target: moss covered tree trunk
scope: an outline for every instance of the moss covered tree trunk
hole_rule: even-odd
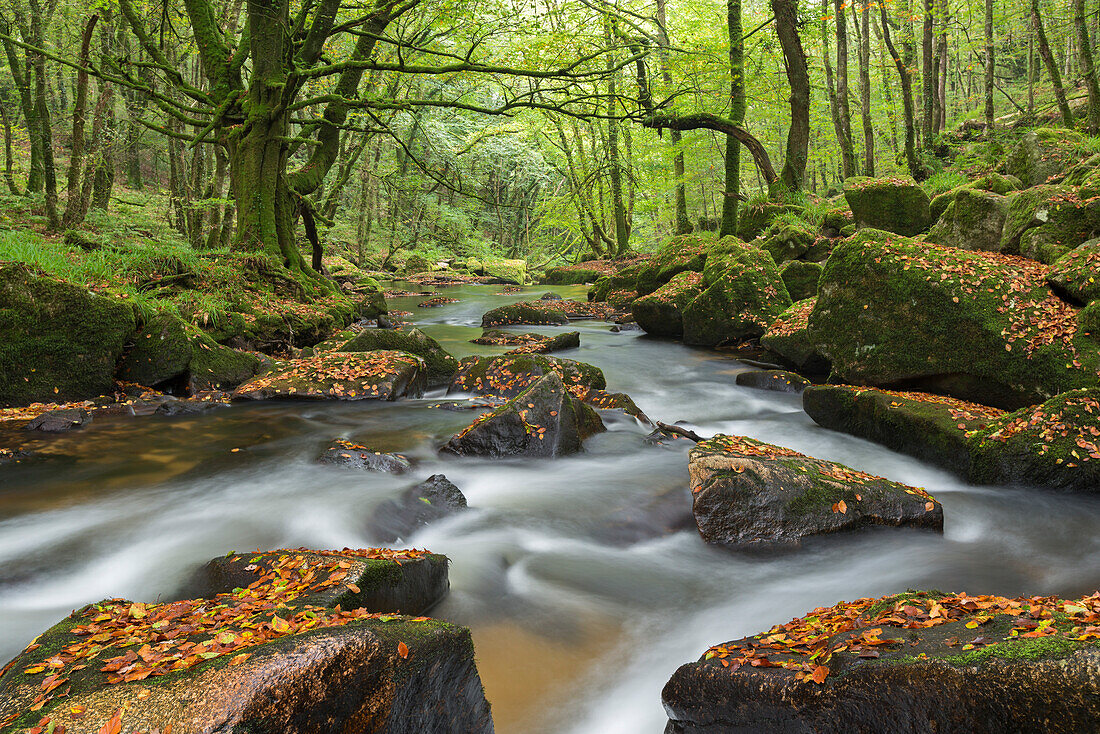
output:
[[[834,8],[837,46],[836,81],[836,119],[838,128],[838,141],[841,151],[842,172],[845,178],[857,175],[858,163],[855,152],[851,127],[851,117],[849,99],[848,49],[847,26],[845,8],[848,4],[848,0],[834,0]]]
[[[1064,125],[1068,128],[1073,128],[1073,115],[1068,103],[1062,81],[1058,63],[1054,56],[1046,36],[1041,16],[1039,0],[1031,0],[1031,16],[1038,45],[1039,54],[1047,68]]]
[[[808,159],[810,125],[809,116],[810,88],[806,57],[799,35],[798,5],[797,0],[771,0],[771,6],[775,16],[776,30],[782,48],[786,73],[791,90],[790,101],[791,119],[789,125],[784,164],[779,179],[789,192],[801,190]]]
[[[892,42],[890,31],[890,23],[886,11],[885,4],[879,4],[883,38],[884,42],[896,66],[901,82],[903,102],[905,130],[905,155],[908,167],[912,176],[917,180],[921,180],[925,177],[916,152],[916,128],[912,84],[909,68],[905,61],[899,54]]]
[[[1100,133],[1100,78],[1097,74],[1089,31],[1086,20],[1084,0],[1073,0],[1074,22],[1078,39],[1078,50],[1080,61],[1081,73],[1084,79],[1088,93],[1086,124],[1087,130],[1093,134]]]
[[[994,101],[995,55],[993,36],[993,0],[985,0],[984,30],[985,48],[984,102],[984,113],[986,124],[991,130],[994,126],[995,114]]]
[[[731,122],[738,126],[742,125],[745,115],[744,70],[742,16],[741,0],[727,0],[727,24],[729,40],[730,92]],[[733,235],[737,229],[737,218],[740,195],[740,143],[734,136],[726,136],[725,163],[725,187],[720,229],[720,236]]]

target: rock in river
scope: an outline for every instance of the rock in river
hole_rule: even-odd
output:
[[[793,393],[799,393],[811,386],[810,381],[794,373],[781,370],[757,370],[738,374],[735,381],[737,385],[770,391]]]
[[[412,469],[412,462],[405,456],[398,454],[380,452],[344,439],[337,439],[332,442],[318,458],[319,463],[335,465],[383,473],[404,474]]]
[[[33,419],[26,425],[26,430],[30,430],[54,433],[64,432],[83,427],[92,421],[92,416],[87,410],[80,408],[71,408],[46,411]]]
[[[424,389],[424,363],[421,358],[404,352],[391,351],[323,353],[306,359],[289,360],[272,372],[241,385],[233,394],[234,399],[259,400],[278,398],[288,398],[322,400],[361,400],[378,399],[391,401],[404,396],[420,396]]]
[[[443,349],[437,341],[420,330],[414,329],[363,329],[336,350],[340,352],[367,352],[379,350],[392,350],[405,352],[423,358],[425,363],[425,376],[427,388],[440,387],[449,383],[458,366],[457,360]]]
[[[368,526],[371,536],[385,543],[393,542],[407,537],[421,527],[467,508],[466,498],[459,489],[442,474],[436,474],[424,481],[405,490],[399,498],[382,503],[377,509]]]
[[[733,547],[761,547],[798,544],[803,538],[875,525],[919,527],[942,531],[943,515],[941,506],[925,490],[900,484],[838,464],[810,457],[789,449],[738,436],[719,435],[698,443],[689,454],[690,485],[694,497],[693,510],[699,531],[706,542]]]
[[[1100,717],[1100,592],[1075,601],[1042,596],[1011,599],[998,596],[912,592],[882,599],[862,599],[817,610],[767,632],[711,647],[699,661],[681,666],[664,687],[662,699],[670,720],[665,734],[739,734],[743,733],[824,734],[1005,734],[1075,734],[1095,730]]]
[[[415,734],[422,732],[492,732],[492,722],[475,664],[469,630],[429,618],[396,615],[396,605],[413,615],[432,605],[446,588],[446,559],[423,551],[351,550],[337,551],[287,551],[230,555],[209,565],[211,597],[153,604],[114,599],[83,607],[50,629],[6,667],[0,679],[0,725],[21,731],[42,722],[72,734],[173,729],[180,732],[244,731],[309,733],[331,731]]]

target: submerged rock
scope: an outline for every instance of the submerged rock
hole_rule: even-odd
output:
[[[423,358],[425,365],[425,377],[427,388],[440,387],[448,384],[457,369],[458,361],[441,347],[437,341],[420,330],[421,329],[363,329],[336,350],[340,352],[370,352],[380,350],[391,350],[404,352]]]
[[[572,395],[555,372],[550,372],[507,403],[492,412],[482,416],[461,432],[455,435],[441,449],[442,453],[470,456],[508,457],[513,456],[540,457],[554,457],[583,451],[582,441],[589,436],[604,430],[603,423],[593,409]]]
[[[363,731],[409,734],[426,731],[492,732],[492,722],[475,665],[469,631],[443,622],[394,614],[398,606],[412,615],[431,607],[446,590],[446,558],[421,551],[352,550],[336,551],[284,551],[232,555],[213,561],[205,570],[209,597],[151,605],[115,599],[84,607],[45,633],[6,668],[0,680],[0,721],[21,730],[48,718],[50,726],[73,733],[126,730],[245,731],[264,722],[282,732]]]
[[[809,324],[812,342],[831,362],[836,382],[932,392],[1012,410],[1074,388],[1096,385],[1100,362],[1100,346],[1093,338],[1079,334],[1078,311],[1056,296],[1045,282],[1048,268],[1032,260],[1000,254],[946,248],[873,230],[864,230],[839,245],[827,263]]]
[[[492,309],[484,314],[481,323],[482,328],[507,325],[562,325],[568,323],[569,317],[563,312],[557,308],[559,302],[543,302],[538,304],[528,303],[517,303]]]
[[[392,401],[405,396],[419,397],[424,391],[424,362],[420,357],[397,351],[323,353],[307,359],[290,360],[270,373],[241,385],[233,394],[233,399],[260,400],[283,398],[322,400],[363,400],[376,399]]]
[[[800,375],[791,372],[780,370],[763,370],[759,371],[743,372],[738,374],[735,380],[737,385],[763,390],[790,393],[801,393],[813,384]]]
[[[114,390],[115,364],[136,327],[133,309],[128,303],[92,293],[76,285],[36,275],[23,263],[0,264],[0,332],[4,338],[0,350],[0,406],[19,406],[37,402],[61,401],[66,402],[92,398]]]
[[[912,178],[899,177],[874,179],[862,177],[850,177],[844,181],[844,196],[851,209],[858,226],[884,230],[906,236],[918,234],[926,230],[932,223],[928,196]]]
[[[383,473],[404,474],[412,469],[412,462],[405,456],[398,454],[377,452],[367,447],[342,439],[336,439],[318,458],[318,462],[328,464]]]
[[[386,543],[406,538],[420,528],[461,511],[467,509],[467,500],[460,490],[442,474],[436,474],[424,481],[405,490],[399,498],[382,503],[375,512],[368,525],[368,531],[372,537]]]
[[[92,416],[87,410],[80,408],[70,408],[47,411],[30,420],[26,426],[26,430],[54,433],[64,432],[83,427],[92,421]]]
[[[760,547],[798,544],[802,539],[811,536],[859,529],[870,525],[909,526],[943,531],[943,509],[925,490],[900,484],[838,464],[806,456],[792,450],[737,436],[718,435],[695,445],[688,456],[694,515],[701,535],[706,542],[735,547]]]
[[[699,661],[680,666],[665,686],[661,697],[670,718],[666,733],[725,734],[736,732],[777,732],[831,734],[858,732],[954,732],[970,734],[1000,734],[1005,731],[1068,734],[1093,730],[1100,717],[1096,680],[1100,679],[1100,639],[1094,631],[1100,619],[1100,593],[1076,600],[1035,597],[1014,599],[933,592],[912,592],[878,600],[862,599],[817,610],[767,632],[711,647]]]

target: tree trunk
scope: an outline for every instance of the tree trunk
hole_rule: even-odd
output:
[[[58,230],[60,225],[53,144],[51,115],[48,103],[48,93],[45,57],[42,53],[28,51],[28,55],[33,67],[34,77],[34,110],[37,124],[33,133],[38,137],[42,157],[46,215],[49,230]],[[30,12],[30,33],[31,45],[37,48],[44,47],[44,35],[42,27],[43,16],[37,0],[29,0]]]
[[[836,94],[837,116],[840,129],[838,140],[841,150],[843,175],[845,178],[856,175],[858,170],[858,160],[854,151],[854,144],[850,120],[847,30],[845,8],[848,0],[834,0],[835,19],[837,43],[837,89]]]
[[[869,2],[864,2],[861,9],[861,13],[857,21],[857,28],[862,27],[859,36],[859,82],[861,106],[861,112],[864,140],[864,157],[862,175],[871,177],[875,176],[875,147],[873,123],[871,116],[870,91],[870,55]]]
[[[985,0],[984,32],[985,48],[984,106],[984,114],[987,127],[991,130],[994,126],[995,114],[994,101],[995,53],[993,38],[993,0]]]
[[[1053,55],[1046,36],[1041,16],[1039,0],[1031,0],[1031,15],[1038,43],[1039,54],[1042,58],[1050,76],[1056,99],[1065,127],[1072,128],[1074,124],[1073,115],[1068,103],[1062,81],[1057,61]]]
[[[916,180],[924,180],[924,172],[919,162],[915,145],[916,129],[912,84],[909,69],[891,41],[889,19],[886,13],[885,4],[880,3],[879,7],[884,41],[899,73],[902,89],[905,129],[905,151],[906,161],[911,174]]]
[[[730,89],[730,119],[733,124],[740,126],[743,122],[745,114],[744,72],[742,16],[741,0],[727,0],[727,25],[729,41]],[[725,163],[725,184],[719,236],[735,235],[737,228],[737,218],[740,195],[740,144],[734,136],[726,136]]]
[[[615,226],[616,255],[622,255],[629,250],[629,230],[623,196],[622,172],[618,136],[618,122],[615,118],[616,108],[617,82],[616,61],[613,53],[608,52],[606,61],[608,73],[608,92],[607,113],[608,119],[607,140],[613,217]],[[605,38],[610,49],[612,42],[611,18],[605,18]]]
[[[801,189],[808,160],[808,153],[810,126],[809,121],[810,86],[806,58],[798,33],[797,0],[771,0],[771,5],[775,18],[776,30],[783,52],[785,67],[791,91],[790,102],[791,116],[790,127],[788,131],[784,164],[780,178],[782,184],[791,193]]]
[[[924,0],[923,34],[922,39],[922,127],[923,143],[926,147],[931,145],[933,132],[933,104],[935,85],[935,76],[933,72],[933,46],[934,0]]]
[[[13,174],[13,160],[12,145],[11,122],[6,105],[0,103],[0,116],[4,129],[4,141],[5,163],[4,175],[6,183],[11,194],[16,195],[22,194],[15,182]]]
[[[62,228],[69,228],[83,221],[83,208],[81,204],[80,186],[84,161],[85,135],[85,115],[87,103],[88,74],[85,70],[89,63],[90,45],[98,16],[94,14],[89,17],[85,26],[81,42],[79,61],[81,68],[77,74],[73,119],[70,161],[67,177],[67,200],[62,222]]]
[[[1100,133],[1100,83],[1095,66],[1091,42],[1085,16],[1084,0],[1073,0],[1074,18],[1074,23],[1078,36],[1078,42],[1081,74],[1084,78],[1088,92],[1088,101],[1086,121],[1086,129],[1093,134]]]
[[[688,214],[685,177],[686,173],[685,158],[682,148],[682,138],[679,130],[670,130],[670,144],[674,152],[674,169],[675,185],[674,189],[675,207],[675,230],[677,234],[687,234],[694,230]],[[669,59],[671,45],[667,31],[666,0],[657,0],[658,39],[660,48],[660,59],[662,78],[665,84],[671,89],[673,82]]]

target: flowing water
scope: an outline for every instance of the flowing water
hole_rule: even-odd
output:
[[[1004,594],[1080,594],[1100,587],[1100,501],[1019,488],[968,486],[945,472],[867,442],[819,428],[801,412],[799,397],[737,387],[734,375],[748,368],[725,355],[647,338],[638,332],[611,333],[606,322],[578,322],[582,347],[562,354],[603,368],[611,390],[627,392],[653,419],[688,421],[699,434],[740,433],[928,489],[944,504],[945,534],[893,529],[822,539],[790,553],[740,554],[705,546],[692,527],[664,534],[646,531],[688,508],[686,441],[647,446],[645,429],[630,419],[608,418],[608,432],[588,440],[585,454],[548,461],[438,458],[433,450],[475,416],[433,408],[440,395],[385,404],[280,402],[241,405],[190,417],[98,418],[84,431],[32,439],[44,460],[0,468],[0,663],[13,656],[37,634],[76,607],[108,596],[148,600],[171,594],[200,563],[235,548],[378,546],[365,529],[373,507],[429,474],[444,473],[462,489],[473,509],[421,530],[406,541],[451,557],[451,596],[432,614],[470,627],[499,733],[659,734],[665,722],[660,689],[678,665],[696,658],[707,646],[766,629],[823,604],[920,588]],[[436,309],[415,309],[416,299],[397,299],[390,306],[413,311],[419,324],[456,356],[501,353],[505,348],[472,346],[484,310],[544,292],[545,287],[503,297],[493,285],[445,289],[461,302]],[[384,451],[400,451],[420,460],[415,476],[393,477],[316,465],[316,454],[335,437],[348,437]],[[0,447],[28,439],[0,428]],[[555,288],[565,296],[583,297],[583,288]]]

